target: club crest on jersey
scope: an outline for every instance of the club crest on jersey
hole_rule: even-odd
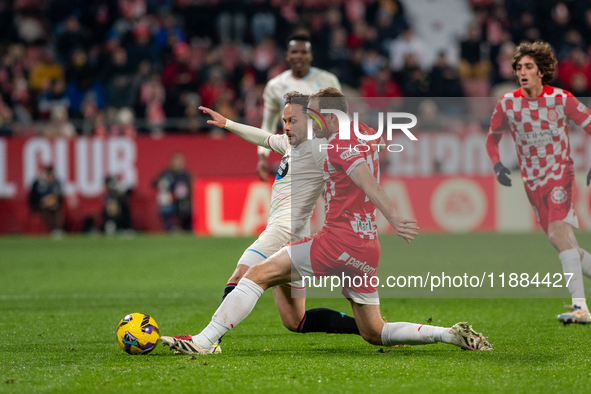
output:
[[[557,186],[552,189],[551,194],[551,199],[553,203],[557,204],[561,204],[567,201],[568,198],[568,194],[565,189],[561,186]]]
[[[554,122],[558,119],[558,114],[555,108],[549,108],[548,111],[548,120]]]

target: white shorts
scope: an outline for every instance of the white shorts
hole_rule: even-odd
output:
[[[238,262],[238,264],[242,264],[251,267],[259,262],[268,258],[290,242],[290,236],[286,232],[273,228],[268,228],[263,231],[255,242],[245,250]]]

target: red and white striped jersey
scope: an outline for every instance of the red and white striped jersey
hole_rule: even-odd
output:
[[[500,98],[495,107],[490,123],[489,136],[494,142],[498,143],[504,130],[508,128],[515,142],[522,178],[526,186],[533,191],[545,184],[550,180],[560,180],[568,167],[572,165],[568,135],[569,129],[569,118],[585,129],[587,133],[591,134],[591,111],[568,91],[545,85],[540,96],[536,98],[525,98],[521,88],[507,94]],[[492,161],[496,159],[491,156]]]
[[[353,123],[351,123],[351,140],[339,140],[339,133],[333,134],[328,140],[328,153],[324,163],[323,177],[325,184],[325,226],[344,229],[357,234],[363,239],[377,239],[376,208],[361,188],[356,185],[349,176],[355,167],[361,163],[366,162],[373,176],[379,181],[379,167],[378,140],[367,141],[357,138],[353,130]],[[363,123],[359,123],[359,132],[364,135],[372,135],[377,132]]]

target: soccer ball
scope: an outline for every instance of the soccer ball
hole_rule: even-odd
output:
[[[116,330],[117,340],[121,348],[126,352],[133,355],[140,354],[147,354],[155,348],[160,338],[159,327],[153,318],[146,314],[140,313],[133,313],[124,317],[120,322]]]

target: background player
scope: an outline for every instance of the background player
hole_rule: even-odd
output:
[[[573,275],[568,285],[573,304],[569,312],[558,315],[559,322],[589,324],[591,320],[584,293],[583,273],[591,278],[591,254],[579,247],[572,227],[578,228],[578,219],[573,209],[574,195],[576,188],[568,135],[570,118],[591,135],[591,111],[576,99],[570,92],[546,85],[552,80],[557,62],[548,43],[522,43],[517,49],[512,61],[512,66],[521,88],[505,95],[498,101],[492,116],[486,147],[498,180],[503,186],[511,186],[511,181],[507,176],[510,172],[500,161],[498,145],[504,130],[508,128],[515,142],[521,174],[529,200],[551,244],[557,249],[564,273]],[[587,178],[588,186],[591,173]]]
[[[279,135],[270,134],[263,130],[230,121],[218,113],[206,107],[199,107],[202,111],[214,118],[207,123],[232,131],[252,143],[270,148],[274,151],[284,155],[272,189],[271,207],[266,229],[252,245],[244,251],[225,289],[223,299],[236,287],[236,283],[240,280],[250,267],[275,253],[288,243],[310,235],[309,220],[323,187],[322,172],[326,151],[321,151],[317,146],[327,142],[323,139],[307,140],[307,136],[301,127],[298,132],[292,132],[292,123],[299,121],[305,123],[303,116],[298,117],[292,114],[292,97],[308,98],[298,92],[291,92],[285,96],[286,103],[282,112],[285,134]],[[303,333],[312,332],[343,333],[360,334],[353,318],[336,311],[324,308],[317,308],[306,311],[304,293],[295,299],[291,297],[292,290],[306,292],[302,287],[284,284],[273,289],[274,297],[283,323],[289,330]],[[292,173],[296,167],[298,178],[305,174],[305,182],[298,179],[294,185]],[[302,113],[301,105],[298,113]]]
[[[276,133],[278,121],[285,102],[284,96],[289,92],[296,91],[305,94],[311,94],[327,87],[335,87],[341,89],[340,83],[334,74],[311,66],[313,58],[310,36],[305,33],[296,33],[287,38],[287,49],[286,60],[289,64],[290,69],[269,80],[263,92],[264,108],[263,119],[261,128],[272,134]],[[262,181],[268,181],[268,168],[267,159],[271,151],[263,147],[258,147],[258,155],[257,174]]]
[[[367,151],[347,150],[351,140],[338,139],[339,125],[338,118],[332,114],[325,116],[327,128],[316,132],[317,138],[325,138],[335,147],[328,150],[324,165],[326,216],[323,228],[314,235],[293,243],[267,259],[251,267],[239,283],[237,287],[224,301],[215,313],[209,325],[199,334],[190,338],[162,337],[163,344],[186,354],[209,354],[210,347],[221,336],[241,322],[251,312],[260,296],[270,287],[286,283],[295,278],[318,276],[362,277],[355,264],[346,264],[350,257],[362,261],[374,271],[363,269],[367,276],[373,277],[379,264],[380,246],[377,237],[376,206],[400,236],[409,242],[419,233],[414,220],[406,220],[397,214],[391,202],[376,180],[379,175],[377,145],[369,144]],[[360,286],[351,285],[343,287],[344,294],[350,301],[362,337],[371,344],[389,346],[401,343],[412,344],[422,344],[442,342],[473,350],[488,350],[493,349],[483,336],[475,332],[465,323],[460,323],[450,328],[438,327],[408,323],[385,323],[381,314],[377,291],[370,280]],[[347,103],[343,95],[334,88],[322,89],[306,106],[315,112],[323,108],[337,109],[347,113]],[[301,106],[293,105],[292,118],[305,119]],[[365,136],[375,134],[374,130],[360,122],[359,129]],[[305,130],[306,121],[293,122],[292,134],[298,128]]]

